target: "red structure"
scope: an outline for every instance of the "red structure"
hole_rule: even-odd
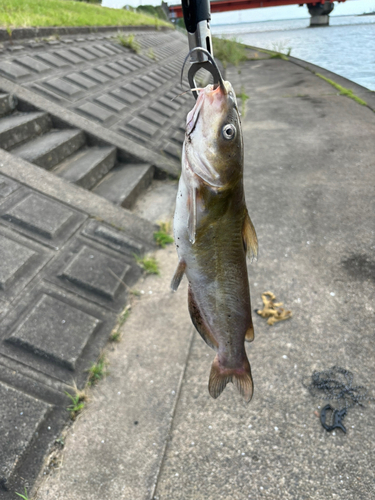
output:
[[[322,0],[322,2],[314,1],[305,1],[301,3],[301,0],[216,0],[210,2],[211,8],[211,13],[215,13],[229,11],[249,9],[254,8],[271,7],[275,6],[292,5],[297,4],[302,6],[304,4],[311,6],[333,3],[333,0]],[[168,6],[171,19],[176,18],[182,18],[183,16],[181,4]],[[346,1],[344,0],[338,0],[339,3]]]

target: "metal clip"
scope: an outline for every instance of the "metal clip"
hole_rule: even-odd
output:
[[[346,429],[342,422],[343,419],[346,415],[347,411],[346,407],[341,410],[334,409],[328,404],[321,410],[320,419],[321,423],[324,428],[325,429],[330,432],[336,428],[340,428],[346,434]],[[326,425],[326,414],[329,410],[333,412],[333,418],[332,416],[333,424],[331,425]]]

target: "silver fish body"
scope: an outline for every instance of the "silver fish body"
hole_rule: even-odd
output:
[[[218,352],[210,369],[209,390],[212,397],[218,397],[229,381],[233,381],[247,402],[254,394],[250,366],[244,346],[244,340],[254,340],[246,259],[246,252],[257,255],[257,238],[246,208],[243,184],[243,146],[240,120],[234,91],[230,83],[225,81],[225,89],[209,86],[201,91],[195,106],[188,116],[182,163],[182,172],[179,183],[174,221],[174,236],[180,262],[172,281],[172,289],[176,290],[184,273],[189,281],[188,298],[189,311],[194,325],[207,344]]]

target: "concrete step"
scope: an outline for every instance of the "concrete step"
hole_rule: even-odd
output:
[[[11,113],[15,109],[16,105],[16,100],[12,95],[6,94],[0,94],[0,116],[4,116]]]
[[[113,168],[110,172],[93,190],[96,194],[105,198],[115,204],[123,207],[129,209],[133,206],[138,195],[149,186],[152,180],[154,172],[154,166],[147,164],[121,164]]]
[[[47,134],[33,140],[11,151],[15,155],[46,169],[49,170],[67,158],[81,148],[86,142],[85,134],[81,130],[73,129],[66,129],[62,130],[53,130]]]
[[[12,148],[28,141],[34,137],[45,133],[51,129],[52,125],[51,118],[47,113],[41,112],[31,112],[29,113],[16,113],[12,115],[3,117],[0,121],[0,147],[6,150],[10,150]]]
[[[116,147],[94,147],[80,151],[57,166],[54,173],[68,181],[76,184],[86,189],[90,190],[112,169],[116,161]]]

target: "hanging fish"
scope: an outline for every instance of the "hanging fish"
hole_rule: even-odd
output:
[[[252,341],[254,337],[246,259],[246,253],[251,258],[256,257],[258,246],[256,233],[247,211],[243,185],[243,143],[240,119],[235,93],[231,84],[220,77],[219,85],[209,85],[200,90],[196,104],[187,117],[186,132],[182,158],[182,172],[179,183],[174,220],[174,234],[179,262],[171,284],[172,290],[176,291],[185,273],[188,280],[188,307],[193,324],[206,343],[217,352],[211,368],[209,380],[209,394],[216,399],[229,382],[233,382],[246,401],[250,402],[253,392],[253,384],[250,367],[243,341]]]

